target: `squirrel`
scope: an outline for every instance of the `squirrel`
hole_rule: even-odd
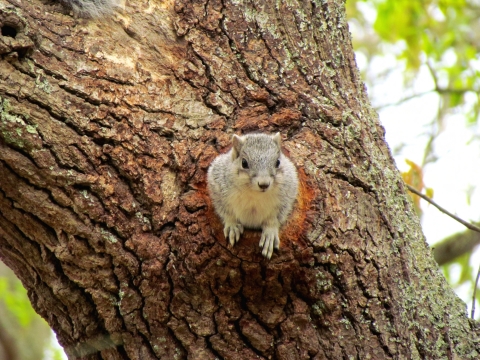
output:
[[[238,241],[245,228],[262,229],[262,233],[259,245],[262,249],[262,255],[270,260],[274,249],[280,249],[279,228],[286,220],[291,211],[298,192],[298,180],[297,171],[294,165],[281,151],[281,137],[279,132],[273,135],[255,133],[241,136],[233,135],[232,142],[233,146],[230,151],[215,158],[208,170],[207,180],[209,192],[216,212],[222,220],[224,227],[224,235],[232,247]]]
[[[72,10],[75,15],[80,17],[91,18],[96,18],[112,14],[115,9],[120,6],[121,0],[59,0],[63,5]]]

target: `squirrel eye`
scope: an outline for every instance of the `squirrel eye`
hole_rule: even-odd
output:
[[[247,169],[249,168],[248,161],[247,163],[246,159],[242,158],[242,167],[243,169]]]
[[[280,161],[279,158],[276,162],[276,165],[275,165],[277,169],[280,165]]]

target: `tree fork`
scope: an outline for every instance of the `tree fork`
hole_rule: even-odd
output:
[[[72,18],[59,6],[36,1],[0,0],[0,26],[9,28],[0,37],[0,256],[22,281],[37,312],[46,319],[71,358],[94,359],[258,359],[337,359],[341,358],[406,359],[477,358],[480,352],[479,327],[467,319],[465,307],[446,284],[427,248],[418,221],[384,139],[384,131],[370,106],[356,66],[342,1],[201,1],[127,2],[125,10],[108,19],[86,20]],[[205,189],[206,170],[214,157],[228,148],[232,132],[281,131],[285,148],[301,173],[301,189],[294,212],[281,232],[282,248],[267,262],[258,249],[259,232],[248,231],[233,249],[228,246]]]

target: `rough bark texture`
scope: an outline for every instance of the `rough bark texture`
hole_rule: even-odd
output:
[[[100,359],[354,359],[476,359],[480,351],[478,328],[466,318],[464,307],[438,272],[384,140],[383,130],[370,106],[356,67],[342,1],[201,1],[127,2],[126,10],[107,20],[81,20],[62,13],[59,6],[36,1],[0,0],[0,114],[0,256],[25,284],[35,309],[49,322],[71,358]],[[294,213],[281,233],[282,248],[267,262],[258,249],[259,232],[249,231],[234,249],[228,247],[205,190],[205,173],[212,158],[229,147],[231,132],[282,131],[285,149],[299,169],[302,185]]]

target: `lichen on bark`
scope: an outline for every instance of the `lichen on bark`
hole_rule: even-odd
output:
[[[242,358],[315,359],[359,357],[381,359],[479,357],[478,327],[465,317],[465,310],[437,270],[384,139],[384,131],[370,105],[357,69],[342,1],[174,1],[126,4],[125,10],[107,19],[88,20],[69,17],[56,5],[0,0],[0,18],[16,24],[20,43],[7,48],[0,61],[0,256],[24,283],[35,308],[52,326],[71,358],[108,359]],[[205,174],[211,161],[230,146],[231,133],[281,131],[285,150],[299,169],[301,188],[293,214],[281,233],[283,247],[267,262],[258,249],[259,232],[247,231],[238,245],[229,248],[206,191]]]

